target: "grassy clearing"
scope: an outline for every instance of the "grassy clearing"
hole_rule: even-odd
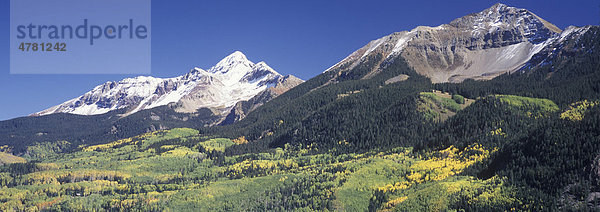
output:
[[[506,104],[517,110],[522,112],[526,115],[533,118],[537,118],[546,117],[551,114],[559,111],[559,106],[552,101],[547,99],[534,98],[511,95],[495,95],[491,98],[496,98],[502,103]]]
[[[434,91],[432,92],[421,92],[419,95],[418,110],[423,113],[425,117],[431,120],[440,121],[444,121],[450,117],[455,115],[459,111],[463,109],[474,102],[474,100],[468,99],[458,95],[452,95],[438,91]]]
[[[0,152],[0,165],[6,164],[19,163],[25,163],[26,161],[25,159],[14,155],[2,152]]]
[[[202,147],[208,151],[214,151],[212,150],[223,152],[228,147],[235,145],[236,144],[229,139],[225,138],[214,138],[216,139],[211,139],[204,142],[199,143]]]

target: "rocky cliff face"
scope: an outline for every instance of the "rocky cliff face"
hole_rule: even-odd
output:
[[[490,79],[503,73],[514,71],[518,69],[552,40],[560,36],[561,30],[528,10],[512,7],[502,4],[497,4],[481,12],[472,14],[456,19],[449,23],[434,27],[421,26],[409,31],[397,32],[369,43],[329,69],[342,72],[352,68],[370,58],[378,58],[373,69],[374,73],[391,61],[400,57],[404,58],[417,72],[430,78],[434,83],[445,82],[460,82],[466,79]]]

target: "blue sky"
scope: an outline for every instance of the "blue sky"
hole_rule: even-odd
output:
[[[176,0],[152,0],[152,77],[172,77],[184,74],[194,67],[208,68],[229,54],[237,50],[242,51],[254,62],[265,61],[281,74],[293,74],[305,80],[313,77],[370,41],[397,31],[409,30],[419,25],[434,26],[447,23],[456,18],[488,8],[499,1],[419,1],[349,0],[327,1],[319,0],[289,1],[274,0],[268,1],[208,1]],[[0,1],[0,50],[0,82],[0,120],[24,116],[47,108],[83,94],[95,86],[108,81],[117,81],[132,75],[9,75],[9,1]],[[509,0],[500,2],[513,6],[527,9],[563,29],[570,25],[580,26],[593,24],[598,25],[600,21],[600,4],[597,0],[545,1],[532,0],[522,1]]]

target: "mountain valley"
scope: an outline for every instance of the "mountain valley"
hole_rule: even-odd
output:
[[[282,76],[263,62],[253,63],[240,52],[235,52],[207,70],[196,68],[182,76],[164,79],[149,77],[128,78],[118,82],[108,82],[79,97],[30,116],[0,122],[0,165],[0,210],[97,211],[516,211],[575,211],[600,210],[600,44],[600,26],[569,27],[563,30],[525,9],[497,4],[480,12],[467,15],[436,27],[421,26],[409,31],[397,32],[370,42],[320,74],[305,81],[290,75]]]

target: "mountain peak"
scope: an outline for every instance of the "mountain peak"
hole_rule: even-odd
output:
[[[497,7],[506,7],[508,6],[504,4],[499,2],[499,3],[494,4],[492,7],[492,8]]]
[[[232,53],[223,59],[228,59],[243,60],[247,60],[247,58],[245,54],[244,54],[240,51],[236,51]]]
[[[521,15],[521,17],[530,17],[534,19],[534,23],[536,20],[540,22],[544,25],[543,26],[556,33],[560,33],[563,31],[562,30],[554,25],[538,16],[532,12],[526,9],[523,9],[509,6],[501,3],[498,3],[487,9],[482,12],[483,13],[487,12],[489,14],[500,14],[517,15],[517,16]],[[529,20],[525,20],[523,21],[527,21]]]
[[[259,70],[266,70],[274,74],[279,75],[281,75],[277,72],[265,62],[263,61],[256,63],[256,69]]]
[[[214,66],[208,70],[210,71],[208,72],[215,73],[219,73],[224,74],[228,72],[230,70],[239,65],[250,67],[254,64],[253,63],[247,59],[247,58],[243,53],[239,51],[236,51],[224,58]]]
[[[246,56],[245,54],[244,54],[240,51],[235,51],[221,60],[217,65],[222,63],[223,62],[227,64],[237,63],[241,63],[249,61]]]
[[[502,3],[497,3],[493,5],[489,8],[485,10],[487,11],[506,11],[507,9],[514,8]]]
[[[509,31],[514,35],[523,36],[533,43],[539,43],[544,41],[551,37],[557,36],[562,30],[531,12],[525,9],[508,6],[504,4],[499,3],[480,12],[471,14],[466,16],[455,19],[448,25],[464,30],[472,30],[472,37],[480,37],[488,35],[486,34],[503,33]]]

